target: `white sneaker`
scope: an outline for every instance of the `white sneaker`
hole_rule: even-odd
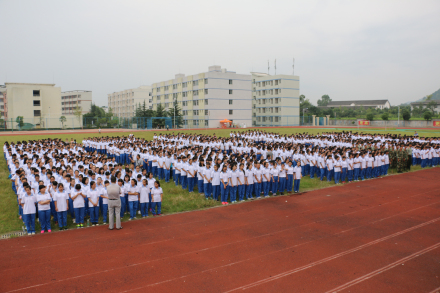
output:
[[[141,213],[139,210],[138,212],[139,216]]]
[[[76,220],[74,218],[73,220],[73,224],[76,224]]]

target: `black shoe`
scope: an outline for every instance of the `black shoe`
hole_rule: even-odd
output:
[[[282,193],[281,191],[281,195],[284,195],[283,191]]]
[[[123,229],[122,225],[119,229],[118,227],[117,230]]]
[[[64,230],[63,226],[62,228],[61,226],[60,231]]]
[[[113,228],[108,228],[109,230],[113,230]]]
[[[65,227],[62,229],[66,230],[69,228]]]

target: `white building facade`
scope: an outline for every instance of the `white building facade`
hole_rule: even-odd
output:
[[[146,108],[151,110],[151,86],[141,86],[137,88],[125,90],[108,94],[108,107],[111,108],[114,115],[120,118],[131,118],[135,116],[135,112],[136,108],[140,105],[142,106],[145,100]]]
[[[215,65],[209,67],[207,72],[186,76],[183,74],[176,74],[174,79],[155,83],[152,86],[152,109],[156,110],[158,104],[162,104],[166,110],[174,107],[172,102],[176,100],[183,112],[184,128],[214,128],[221,127],[220,121],[226,119],[238,126],[250,125],[252,121],[252,106],[251,75],[247,74],[238,74],[232,71],[228,71],[220,66]]]
[[[90,112],[92,103],[92,91],[75,90],[71,91],[62,92],[61,95],[62,115],[74,115],[76,107],[81,107],[82,114],[86,114]]]
[[[252,73],[252,126],[295,126],[300,125],[300,108],[299,93],[300,89],[299,76],[289,75],[271,75],[263,73]]]

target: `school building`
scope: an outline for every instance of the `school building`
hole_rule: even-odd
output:
[[[165,109],[173,108],[173,101],[177,101],[183,113],[184,128],[215,128],[221,126],[220,121],[226,119],[239,126],[250,126],[252,121],[252,109],[251,74],[239,74],[217,65],[209,67],[207,72],[200,73],[192,75],[176,74],[174,79],[159,82],[152,84],[152,109],[156,111],[158,104],[162,104]]]
[[[119,118],[130,118],[135,116],[136,107],[143,106],[144,101],[147,109],[151,109],[151,86],[139,86],[141,87],[121,91],[108,94],[108,108],[112,109],[113,114]]]
[[[293,126],[300,125],[299,76],[278,74],[274,75],[263,73],[252,72],[252,126]]]

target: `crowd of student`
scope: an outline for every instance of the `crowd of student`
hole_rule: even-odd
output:
[[[71,217],[78,228],[83,227],[86,216],[93,225],[98,225],[101,214],[103,223],[107,222],[108,197],[105,190],[112,176],[116,177],[121,188],[121,218],[127,212],[132,220],[138,213],[143,217],[160,215],[163,192],[159,181],[173,182],[192,193],[195,189],[207,199],[219,200],[225,205],[239,201],[250,200],[286,192],[299,192],[301,178],[305,176],[330,181],[334,180],[336,184],[379,177],[388,175],[390,150],[407,150],[412,157],[411,163],[423,166],[438,166],[440,154],[439,138],[421,138],[417,136],[375,135],[346,132],[338,133],[323,133],[319,135],[300,134],[282,135],[267,132],[247,131],[243,132],[231,132],[229,138],[193,134],[154,135],[151,141],[133,137],[104,137],[84,139],[81,143],[51,139],[5,143],[4,152],[11,175],[12,187],[17,196],[19,211],[29,234],[35,234],[35,218],[39,220],[42,233],[51,231],[51,218],[62,229],[67,229],[67,216]]]

